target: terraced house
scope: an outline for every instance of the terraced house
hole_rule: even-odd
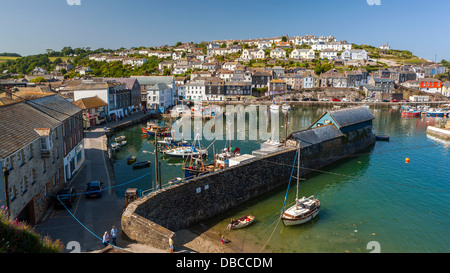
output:
[[[80,109],[57,95],[53,95],[39,99],[10,104],[0,107],[0,164],[3,172],[0,178],[0,205],[7,207],[11,216],[20,220],[26,221],[33,225],[38,222],[53,200],[52,196],[66,185],[68,176],[76,171],[76,167],[72,169],[71,161],[79,168],[84,161],[83,137],[81,130]],[[75,156],[72,161],[71,156],[73,151]],[[69,166],[66,170],[65,166],[67,161]]]

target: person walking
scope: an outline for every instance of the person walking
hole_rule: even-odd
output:
[[[113,225],[111,231],[112,244],[115,246],[118,244],[116,244],[117,232],[117,227],[116,229],[115,225]]]
[[[106,230],[103,236],[103,243],[105,247],[108,246],[109,242],[109,235],[107,231]]]
[[[174,249],[174,246],[173,237],[172,235],[169,239],[170,253],[173,253]]]

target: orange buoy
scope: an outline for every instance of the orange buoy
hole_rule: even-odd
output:
[[[405,161],[405,163],[409,163],[410,159],[408,158],[406,158]]]

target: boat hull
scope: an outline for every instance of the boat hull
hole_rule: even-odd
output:
[[[303,217],[297,218],[293,218],[281,217],[281,219],[283,223],[284,226],[288,226],[299,225],[307,222],[312,220],[313,219],[319,214],[320,208],[321,207],[317,207],[312,213]]]

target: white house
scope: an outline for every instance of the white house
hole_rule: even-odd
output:
[[[182,57],[183,51],[174,51],[172,55],[172,59],[175,60],[181,59]]]
[[[131,58],[125,57],[122,62],[123,65],[130,65],[139,67],[143,65],[143,64],[147,62],[147,59],[143,58]]]
[[[390,48],[391,47],[387,44],[382,44],[384,45],[380,46],[380,49],[385,50],[389,50]]]
[[[314,51],[315,50],[321,51],[327,49],[332,49],[338,51],[348,50],[352,49],[352,45],[348,43],[338,42],[321,42],[313,44],[312,43],[311,47]]]
[[[268,49],[272,48],[272,42],[268,40],[263,40],[265,41],[259,41],[258,44],[258,49]]]
[[[115,116],[119,117],[124,116],[127,112],[132,110],[133,106],[131,100],[131,90],[127,89],[126,84],[118,82],[101,82],[89,80],[85,80],[79,85],[75,87],[73,92],[74,96],[74,101],[81,100],[79,99],[89,98],[97,96],[102,100],[108,103],[106,114],[112,118]]]
[[[265,54],[264,50],[260,49],[244,49],[242,52],[241,57],[242,59],[247,60],[259,59],[263,59],[265,58]]]
[[[275,48],[270,51],[270,57],[273,58],[286,58],[286,51],[280,48]]]
[[[204,99],[205,95],[205,82],[203,81],[191,81],[186,85],[185,94],[185,98],[190,100],[197,101],[201,101]]]
[[[346,50],[342,53],[341,58],[345,60],[368,60],[368,53],[363,49],[356,49],[352,50]]]
[[[222,67],[222,69],[231,70],[235,70],[237,66],[240,63],[236,62],[225,62]]]
[[[175,89],[167,84],[161,82],[147,88],[147,109],[157,110],[158,107],[163,109],[163,111],[170,107],[175,105],[176,87]]]
[[[320,52],[320,58],[323,59],[336,59],[337,57],[337,51],[333,49],[325,49]]]
[[[315,54],[314,50],[310,49],[295,49],[291,52],[290,57],[292,59],[307,59],[311,60],[315,58]]]

